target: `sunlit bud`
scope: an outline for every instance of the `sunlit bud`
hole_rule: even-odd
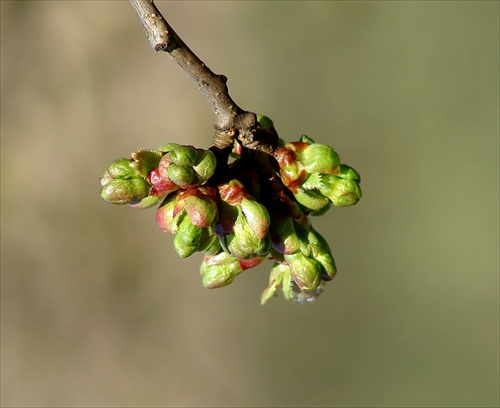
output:
[[[328,198],[317,190],[308,190],[301,187],[296,190],[294,196],[298,202],[308,209],[317,212],[328,209],[330,202]]]
[[[185,210],[192,223],[197,226],[202,227],[208,227],[212,225],[217,216],[217,207],[215,202],[213,199],[216,193],[215,189],[211,187],[199,187],[181,191],[176,197],[175,214]]]
[[[203,286],[210,288],[217,288],[225,286],[231,283],[237,275],[243,271],[237,258],[234,257],[225,252],[214,255],[206,255],[200,269]]]
[[[163,153],[167,153],[179,146],[179,144],[175,143],[168,143],[166,144],[165,144],[157,150],[159,150]]]
[[[181,187],[192,185],[196,182],[196,174],[192,167],[189,167],[175,164],[171,162],[167,170],[169,179]]]
[[[194,225],[185,212],[180,216],[174,232],[174,227],[171,232],[175,233],[174,242],[174,247],[179,256],[185,258],[190,256],[196,252],[203,251],[211,244],[213,240],[217,238],[214,233],[212,228],[204,228]]]
[[[197,149],[190,146],[178,146],[164,155],[160,164],[160,175],[164,177],[166,176],[181,187],[186,187],[202,183],[209,179],[214,173],[216,166],[216,159],[214,154],[209,150]]]
[[[318,232],[311,228],[308,234],[308,240],[310,253],[312,257],[318,261],[321,265],[321,276],[323,280],[332,280],[336,273],[336,267],[335,262],[331,254],[330,249],[326,241]]]
[[[223,243],[228,251],[234,256],[242,260],[246,260],[267,254],[270,248],[270,238],[268,232],[270,222],[270,218],[266,208],[261,204],[254,200],[244,189],[242,184],[237,180],[233,180],[223,185],[219,186],[219,193],[222,201],[219,205],[219,219],[216,229]]]
[[[337,153],[330,147],[326,145],[317,143],[314,143],[307,146],[305,149],[296,151],[297,158],[302,164],[308,173],[333,174],[337,173],[339,171],[340,159]]]
[[[139,178],[142,176],[138,171],[131,167],[131,160],[129,159],[122,158],[114,161],[108,168],[101,179],[101,186],[103,187],[109,181],[112,179],[117,179],[119,178],[124,179]]]
[[[255,235],[259,239],[263,239],[267,235],[270,223],[270,218],[267,209],[263,205],[252,199],[243,198],[241,202],[241,209],[244,216],[250,228]]]
[[[225,241],[228,251],[234,256],[242,260],[247,260],[259,256],[266,255],[269,251],[271,242],[270,241],[270,236],[267,234],[260,238],[259,238],[252,229],[249,223],[245,218],[240,209],[238,207],[238,215],[231,234],[225,236]]]
[[[321,193],[330,199],[334,206],[348,206],[356,204],[363,195],[359,186],[360,178],[358,173],[350,167],[345,165],[341,165],[341,170],[339,174],[325,176],[322,185],[319,189]]]
[[[132,160],[130,166],[136,170],[140,173],[142,177],[146,178],[148,176],[149,172],[157,168],[160,161],[163,155],[163,152],[159,150],[144,150],[142,149],[131,154]]]
[[[321,283],[321,264],[316,260],[303,254],[302,252],[297,252],[299,253],[284,256],[285,259],[290,267],[291,275],[293,280],[301,290],[305,290],[310,291],[316,289]]]
[[[110,180],[101,190],[101,197],[106,201],[117,204],[126,204],[140,200],[147,196],[150,188],[150,186],[147,181],[141,178],[123,179],[119,178]]]
[[[217,164],[217,160],[214,154],[211,150],[206,150],[198,149],[198,157],[197,161],[193,167],[195,171],[200,182],[204,182],[210,178],[214,174]]]

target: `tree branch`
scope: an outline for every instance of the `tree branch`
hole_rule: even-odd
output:
[[[146,32],[148,40],[154,50],[167,52],[191,77],[197,84],[199,89],[210,104],[215,116],[214,123],[215,132],[213,143],[216,147],[223,149],[232,146],[235,138],[239,140],[243,146],[251,149],[269,152],[277,146],[277,140],[260,139],[259,134],[255,132],[257,126],[256,115],[252,112],[248,112],[240,108],[231,98],[226,84],[227,80],[225,76],[213,73],[187,46],[175,32],[154,4],[153,0],[129,0],[135,10]]]

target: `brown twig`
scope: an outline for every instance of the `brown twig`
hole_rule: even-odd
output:
[[[223,149],[233,145],[234,138],[238,139],[244,147],[270,153],[276,145],[277,141],[261,139],[256,131],[257,123],[255,114],[242,109],[230,98],[226,83],[227,77],[213,73],[187,46],[175,32],[157,8],[152,0],[130,0],[130,1],[146,31],[147,37],[152,47],[157,51],[165,51],[190,75],[211,106],[215,116],[214,121],[215,135],[212,143],[218,148]]]

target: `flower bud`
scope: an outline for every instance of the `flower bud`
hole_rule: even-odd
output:
[[[160,163],[160,175],[166,176],[172,181],[181,187],[185,188],[187,187],[201,184],[208,180],[213,174],[217,164],[215,156],[210,150],[197,149],[190,146],[178,146],[164,155]]]
[[[222,252],[216,255],[206,255],[200,269],[203,286],[209,288],[217,288],[225,286],[231,283],[237,275],[243,271],[237,258],[236,258],[225,252]]]
[[[149,173],[148,180],[152,186],[150,193],[151,195],[162,198],[181,188],[167,177],[169,176],[161,175],[161,169],[160,167],[153,170]],[[161,166],[161,160],[159,165]]]
[[[167,171],[169,179],[179,186],[181,187],[186,186],[193,185],[196,181],[196,174],[192,167],[188,167],[179,165],[172,163],[170,164]]]
[[[156,222],[162,231],[167,232],[171,231],[174,214],[175,201],[176,193],[167,196],[162,203],[158,208],[156,212]]]
[[[311,291],[316,289],[321,284],[321,265],[318,261],[311,257],[307,256],[301,252],[289,255],[283,255],[290,268],[291,275],[293,280],[301,290]]]
[[[321,279],[327,281],[333,279],[336,273],[336,267],[335,262],[331,254],[328,244],[324,238],[316,231],[312,227],[308,234],[307,241],[308,239],[309,248],[311,256],[318,261],[321,265]]]
[[[301,163],[297,159],[295,152],[289,148],[289,144],[276,149],[271,153],[278,163],[280,171],[280,177],[284,185],[293,192],[295,192],[297,188],[307,178],[307,173]]]
[[[119,178],[115,179],[112,179],[104,185],[101,191],[101,196],[105,201],[117,204],[126,204],[135,202],[140,200],[147,196],[150,188],[150,186],[145,179],[140,178],[124,179]]]
[[[183,258],[190,257],[193,253],[203,251],[212,244],[213,240],[217,239],[211,227],[205,228],[200,227],[193,224],[187,213],[183,213],[180,218],[180,221],[173,232],[175,233],[174,242],[174,247],[179,256]]]
[[[337,153],[329,146],[317,143],[307,145],[303,150],[297,150],[296,152],[297,158],[302,164],[308,173],[330,174],[334,174],[339,171],[340,159]]]
[[[342,164],[340,168],[340,174],[327,175],[323,178],[323,182],[319,190],[324,196],[328,197],[331,202],[336,206],[350,206],[356,204],[363,195],[359,186],[360,178],[359,174],[349,166]]]
[[[263,304],[272,297],[276,295],[276,291],[282,286],[283,294],[286,300],[290,300],[302,303],[306,301],[311,302],[317,299],[318,296],[322,293],[324,284],[320,283],[317,287],[311,290],[303,289],[299,288],[292,278],[291,270],[289,265],[275,262],[270,275],[269,286],[264,291],[261,297],[261,304]]]
[[[174,247],[177,253],[183,258],[188,257],[195,252],[204,251],[213,246],[217,238],[214,232],[214,226],[217,215],[217,210],[216,205],[212,198],[216,193],[214,188],[208,188],[200,187],[173,193],[166,197],[163,203],[158,209],[156,213],[156,220],[159,227],[165,232],[170,231],[174,235]]]
[[[270,224],[270,218],[266,208],[255,200],[247,192],[243,187],[242,183],[235,179],[230,181],[219,186],[219,194],[221,198],[219,205],[219,220],[215,230],[220,237],[222,245],[234,256],[239,259],[246,260],[265,255],[269,252],[270,246],[270,239],[268,231]]]
[[[310,190],[299,187],[294,194],[294,196],[298,202],[308,209],[312,211],[319,212],[328,209],[330,203],[329,199],[319,192],[315,190]]]
[[[126,179],[139,178],[142,176],[138,171],[131,167],[131,160],[123,158],[114,161],[108,168],[101,179],[101,185],[103,188],[106,183],[102,181],[108,181],[112,179]]]
[[[139,172],[144,179],[148,176],[149,172],[157,168],[160,161],[163,155],[163,152],[159,150],[147,150],[141,149],[138,151],[131,154],[132,160],[130,166]]]

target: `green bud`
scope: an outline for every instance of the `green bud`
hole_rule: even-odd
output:
[[[241,260],[248,260],[260,256],[267,255],[270,248],[270,237],[268,232],[270,224],[270,218],[266,208],[255,200],[245,192],[237,181],[233,179],[234,183],[219,187],[220,194],[222,200],[219,204],[219,213],[220,217],[216,228],[223,244],[229,253]]]
[[[212,242],[216,236],[211,228],[204,228],[194,225],[185,212],[180,218],[181,220],[172,232],[175,233],[174,242],[174,247],[179,256],[183,258],[190,257],[194,252],[204,251]]]
[[[149,182],[141,178],[123,179],[111,179],[101,190],[101,196],[105,201],[117,204],[126,204],[140,200],[147,196],[150,188]]]
[[[196,148],[189,146],[180,145],[175,148],[169,152],[167,154],[171,162],[181,166],[191,167],[194,166],[198,158],[198,153]]]
[[[330,147],[324,144],[314,143],[302,150],[296,151],[297,159],[301,162],[308,173],[333,174],[339,172],[340,159],[337,153]]]
[[[116,160],[110,165],[105,173],[104,172],[103,178],[115,179],[119,178],[124,179],[141,178],[141,174],[138,171],[131,167],[131,160],[123,158]],[[101,180],[101,186],[104,186],[102,179]]]
[[[157,168],[164,153],[159,150],[145,150],[141,149],[137,152],[133,152],[131,156],[133,160],[129,165],[140,173],[142,177],[146,178],[148,176],[149,172]]]
[[[334,206],[350,206],[356,204],[362,196],[362,193],[359,184],[360,178],[358,173],[350,167],[345,165],[341,165],[340,174],[324,176],[322,185],[319,189],[321,193],[330,199]]]
[[[174,235],[174,247],[179,256],[184,258],[189,256],[196,252],[204,251],[208,249],[212,252],[216,249],[212,247],[218,239],[214,232],[213,228],[215,219],[217,216],[217,209],[214,201],[212,200],[211,195],[215,195],[215,188],[198,187],[173,193],[166,197],[162,204],[158,209],[156,213],[156,221],[160,228],[166,232],[170,231]]]
[[[234,225],[233,232],[225,237],[225,241],[229,252],[234,256],[242,260],[246,260],[265,255],[269,252],[270,246],[270,238],[268,234],[264,235],[264,237],[260,238],[255,234],[248,222],[242,214],[240,209],[238,207],[238,216]]]
[[[159,165],[159,173],[161,177],[166,178],[170,180],[181,187],[185,188],[201,184],[208,180],[214,173],[217,165],[216,158],[212,151],[208,150],[198,149],[188,146],[178,145],[164,155]]]
[[[321,276],[323,280],[332,280],[336,273],[336,267],[335,262],[331,254],[330,249],[326,241],[318,232],[311,228],[309,232],[307,237],[309,245],[310,255],[315,259],[321,264],[322,273]]]
[[[285,255],[284,257],[290,267],[292,279],[301,290],[311,291],[316,289],[321,284],[321,266],[319,262],[312,258],[305,255],[301,252],[290,255]]]
[[[330,203],[328,198],[321,193],[315,190],[307,190],[301,187],[294,193],[294,196],[299,203],[308,209],[313,211],[317,211],[326,210]]]
[[[167,153],[179,146],[179,144],[175,143],[168,143],[157,149],[163,153]]]
[[[270,219],[269,214],[267,210],[263,205],[252,199],[243,198],[241,202],[241,209],[244,216],[250,228],[257,238],[261,240],[267,235],[270,224]]]
[[[314,290],[303,290],[299,288],[292,278],[290,267],[286,264],[275,262],[270,275],[269,286],[264,291],[261,297],[261,304],[263,304],[272,297],[276,295],[276,293],[281,283],[283,294],[286,300],[290,300],[302,303],[306,301],[311,302],[315,300],[323,291],[323,283],[320,283]]]
[[[192,167],[188,167],[171,163],[168,168],[168,176],[170,180],[181,187],[192,185],[196,182],[196,174]]]
[[[209,288],[217,288],[225,286],[231,283],[237,275],[243,271],[238,260],[234,257],[225,252],[222,252],[216,255],[206,255],[200,269],[203,286]]]
[[[200,182],[204,182],[210,178],[214,174],[217,164],[217,160],[214,153],[210,150],[202,151],[204,150],[199,149],[198,153],[199,153],[198,159],[196,163],[193,167],[194,171],[195,171]]]

